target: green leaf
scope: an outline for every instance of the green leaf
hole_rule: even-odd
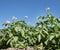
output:
[[[21,29],[20,27],[15,27],[15,31],[17,32],[22,30]]]
[[[9,33],[9,37],[12,37],[14,35],[11,33]]]
[[[56,36],[52,35],[51,35],[49,39],[50,40],[51,40]]]
[[[48,36],[48,32],[44,30],[43,29],[44,33],[46,33]]]
[[[23,38],[24,37],[26,36],[23,34],[25,34],[24,30],[21,30],[21,34]]]
[[[41,39],[41,35],[38,35],[38,41],[39,43]]]
[[[15,42],[18,41],[18,37],[16,36],[14,37],[13,38],[13,39]]]

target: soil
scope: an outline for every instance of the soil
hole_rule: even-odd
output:
[[[21,49],[22,48],[18,49],[20,48],[13,48],[1,49],[0,50],[29,50],[34,50],[33,47],[29,48],[31,47],[27,47],[26,49],[25,48]]]

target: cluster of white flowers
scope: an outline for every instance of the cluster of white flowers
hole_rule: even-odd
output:
[[[14,15],[12,18],[12,20],[16,20],[17,19]],[[10,24],[10,21],[8,20],[4,23],[9,24]]]
[[[9,24],[10,24],[10,20],[9,22],[8,20],[4,23]]]
[[[12,20],[16,20],[17,19],[14,15],[12,18]]]
[[[14,15],[12,18],[12,20],[16,20],[17,19]],[[8,20],[4,23],[9,24],[10,24],[10,21]],[[29,16],[25,16],[23,17],[27,19],[28,17]]]
[[[25,16],[23,17],[27,19],[28,17],[29,16]]]
[[[48,7],[47,6],[46,11],[50,11],[50,7]]]

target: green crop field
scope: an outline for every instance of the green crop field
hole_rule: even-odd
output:
[[[32,47],[36,50],[41,50],[39,49],[44,50],[58,50],[59,49],[60,50],[60,19],[59,18],[55,18],[52,14],[49,14],[45,16],[38,16],[37,18],[39,21],[34,25],[36,26],[31,26],[27,25],[27,23],[26,22],[21,20],[22,21],[17,21],[13,20],[11,24],[8,20],[7,22],[3,24],[4,28],[2,29],[0,29],[0,49],[5,48],[10,48],[8,47],[13,48],[26,48],[27,46]]]

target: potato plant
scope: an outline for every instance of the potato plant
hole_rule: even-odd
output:
[[[6,27],[8,28],[6,28],[0,29],[0,48],[6,48],[10,47],[19,48],[26,48],[27,46],[34,47],[34,49],[38,50],[36,49],[49,50],[55,50],[60,49],[60,19],[59,18],[55,18],[53,15],[49,14],[45,16],[39,16],[37,17],[39,21],[34,25],[36,26],[32,26],[26,25],[28,24],[24,22],[26,21],[17,21],[10,23],[12,24],[7,23],[9,24],[4,23],[3,25]]]

